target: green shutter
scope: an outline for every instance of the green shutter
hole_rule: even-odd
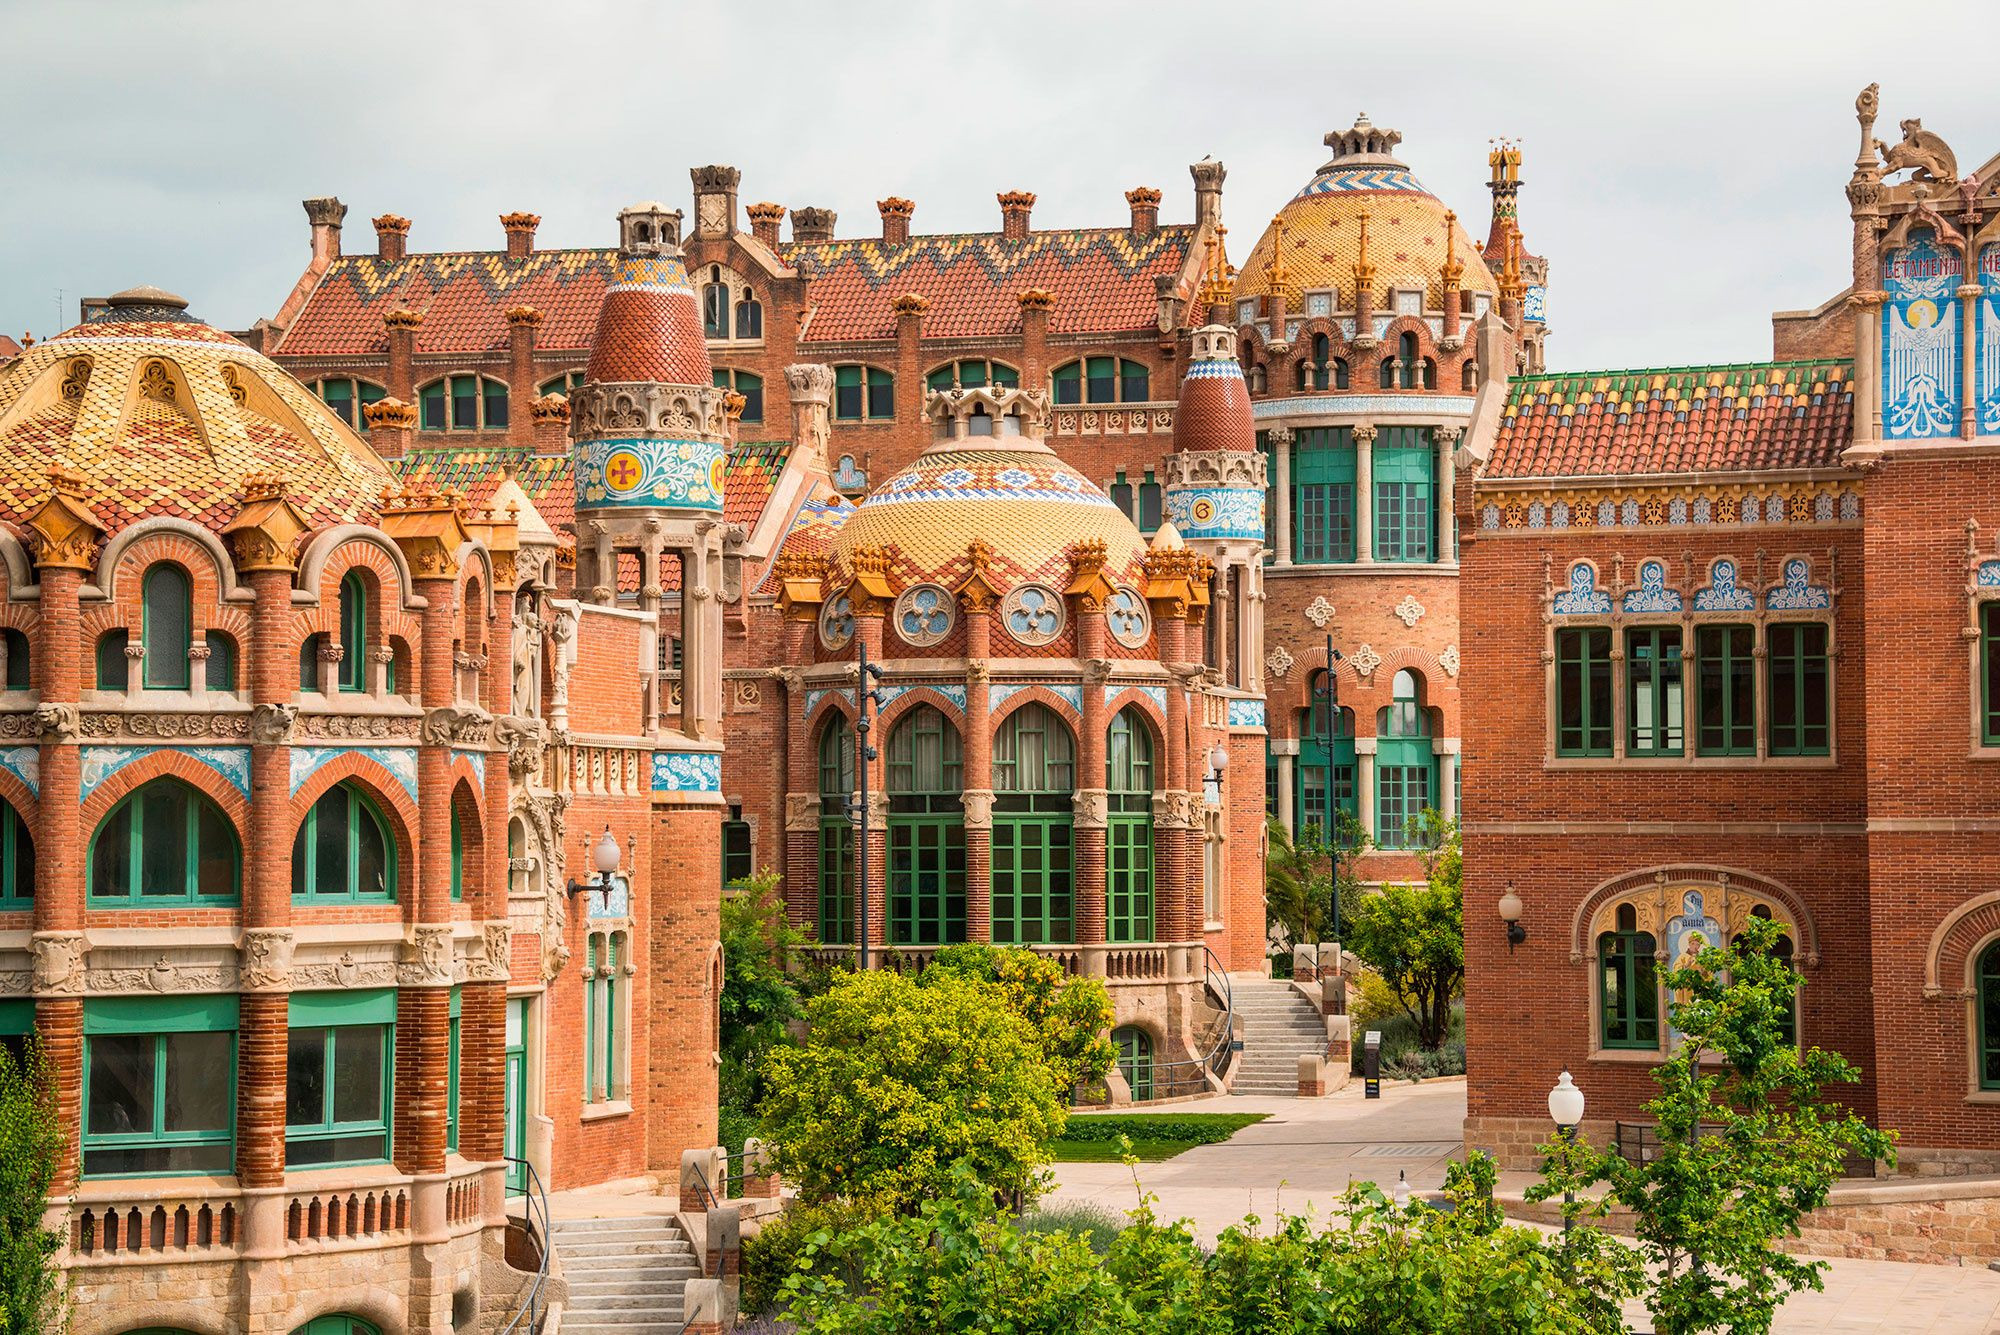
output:
[[[239,1025],[238,997],[232,994],[153,997],[88,998],[84,1003],[84,1034],[95,1035],[234,1031]]]
[[[1052,383],[1054,402],[1060,405],[1080,404],[1082,400],[1082,363],[1072,362],[1056,369],[1052,376]]]
[[[398,991],[394,988],[293,992],[288,998],[288,1024],[294,1028],[381,1024],[396,1023]]]
[[[191,582],[185,570],[174,564],[163,561],[147,569],[142,586],[143,685],[147,689],[188,690],[190,686],[190,652],[192,640]]]

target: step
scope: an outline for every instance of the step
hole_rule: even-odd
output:
[[[671,1293],[639,1293],[601,1295],[578,1297],[572,1289],[570,1306],[568,1310],[606,1319],[622,1319],[624,1313],[636,1311],[651,1312],[670,1307],[677,1309],[682,1305],[684,1285],[680,1285]]]
[[[671,1291],[676,1293],[686,1278],[699,1277],[699,1268],[690,1263],[685,1267],[679,1267],[667,1272],[654,1271],[611,1278],[600,1272],[592,1272],[589,1279],[571,1279],[570,1290],[573,1295],[616,1295],[637,1292]]]
[[[584,1311],[574,1311],[574,1316],[583,1319],[593,1325],[619,1326],[629,1329],[634,1326],[650,1326],[661,1322],[677,1326],[682,1320],[683,1304],[677,1301],[670,1305],[658,1305],[640,1308],[608,1309],[591,1309]],[[562,1330],[569,1332],[573,1329],[570,1317],[572,1310],[567,1308]]]
[[[566,1245],[558,1239],[555,1250],[566,1259],[627,1258],[637,1256],[692,1255],[692,1245],[685,1241],[653,1240],[629,1243]]]
[[[647,1257],[636,1261],[630,1258],[582,1258],[562,1257],[564,1271],[575,1278],[598,1282],[621,1276],[645,1277],[656,1273],[664,1277],[690,1269],[700,1270],[693,1255]]]

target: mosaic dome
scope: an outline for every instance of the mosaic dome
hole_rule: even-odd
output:
[[[1375,270],[1377,311],[1387,315],[1385,293],[1414,279],[1425,285],[1427,310],[1441,308],[1447,229],[1451,254],[1464,266],[1459,288],[1497,295],[1497,284],[1470,235],[1392,152],[1401,139],[1400,132],[1376,128],[1363,114],[1352,129],[1324,137],[1335,154],[1277,214],[1241,266],[1233,291],[1237,300],[1264,296],[1273,290],[1272,261],[1278,259],[1278,281],[1290,315],[1324,313],[1308,311],[1304,293],[1334,289],[1337,309],[1354,308],[1354,267],[1361,254],[1362,213],[1367,213],[1368,257]]]
[[[1174,448],[1178,451],[1222,451],[1251,452],[1257,448],[1250,400],[1242,369],[1237,357],[1235,331],[1224,326],[1205,326],[1195,331],[1191,358],[1181,388],[1174,424]]]
[[[854,575],[853,555],[858,548],[882,549],[890,555],[890,574],[901,586],[924,581],[954,589],[970,572],[968,546],[977,540],[991,548],[990,576],[1003,591],[1020,582],[1034,580],[1061,587],[1070,571],[1069,552],[1079,542],[1103,542],[1106,552],[1105,576],[1116,584],[1139,585],[1145,542],[1131,519],[1097,486],[1057,457],[1038,437],[1023,435],[945,437],[860,502],[834,533],[828,550],[833,580],[842,584]]]
[[[81,475],[83,495],[101,524],[113,532],[155,514],[183,517],[219,532],[239,511],[245,477],[273,473],[286,479],[288,497],[311,527],[374,519],[382,493],[396,482],[379,456],[307,388],[267,358],[187,313],[185,301],[153,287],[113,295],[101,316],[36,345],[0,368],[0,520],[19,523],[51,493],[47,470],[58,463]]]

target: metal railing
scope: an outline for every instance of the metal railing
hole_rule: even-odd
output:
[[[538,1250],[538,1266],[519,1308],[501,1331],[501,1335],[538,1335],[545,1315],[544,1294],[549,1271],[552,1246],[551,1216],[547,1192],[533,1165],[524,1159],[507,1156],[506,1161],[510,1168],[518,1167],[523,1174],[526,1189],[523,1194],[523,1228]]]
[[[1656,1123],[1614,1121],[1614,1151],[1629,1164],[1642,1165],[1653,1162],[1659,1158],[1664,1145]],[[1850,1154],[1843,1156],[1841,1175],[1842,1179],[1873,1178],[1876,1174],[1876,1162],[1865,1155]],[[1721,1124],[1699,1123],[1696,1130],[1697,1137],[1709,1137],[1722,1134],[1727,1128]]]
[[[1209,1086],[1207,1076],[1212,1073],[1219,1080],[1225,1075],[1235,1048],[1233,1013],[1233,996],[1227,972],[1211,948],[1203,944],[1205,987],[1221,1008],[1218,1030],[1205,1051],[1194,1057],[1154,1064],[1153,1081],[1155,1098],[1172,1098],[1207,1092]]]

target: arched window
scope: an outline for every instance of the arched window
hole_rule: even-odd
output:
[[[311,386],[329,409],[350,427],[365,433],[367,425],[364,409],[369,405],[386,397],[386,390],[380,385],[348,378],[336,378],[317,381]]]
[[[0,629],[0,647],[4,648],[6,689],[12,691],[24,691],[32,688],[32,648],[25,633],[15,628]]]
[[[888,371],[855,364],[835,366],[833,417],[840,421],[870,421],[893,420],[895,413],[893,374]]]
[[[537,388],[538,396],[557,394],[567,396],[573,393],[575,389],[586,383],[587,375],[583,370],[575,370],[555,377],[540,384]]]
[[[192,585],[185,568],[170,562],[161,562],[147,568],[142,585],[143,684],[146,689],[185,690],[190,689],[190,652],[192,641]]]
[[[459,374],[433,381],[418,390],[419,428],[425,431],[471,431],[504,429],[509,423],[509,387],[505,381],[475,374]]]
[[[980,359],[968,359],[947,363],[933,370],[926,376],[926,388],[932,390],[944,390],[954,388],[973,388],[991,385],[998,387],[1019,387],[1019,374],[1017,369],[999,362]]]
[[[233,824],[215,803],[189,785],[173,779],[157,779],[142,786],[119,802],[97,827],[89,849],[87,880],[91,904],[110,907],[137,907],[173,903],[232,903],[239,895],[241,850]]]
[[[1979,1088],[2000,1090],[2000,941],[1996,941],[1979,956],[1976,971],[1976,1034]]]
[[[722,281],[719,267],[711,266],[710,281],[702,287],[703,324],[704,338],[724,341],[731,338],[731,296],[728,286]]]
[[[1107,732],[1106,762],[1107,818],[1106,939],[1113,942],[1151,942],[1154,938],[1154,891],[1155,871],[1152,802],[1155,774],[1154,740],[1149,726],[1136,706],[1127,706],[1114,716]]]
[[[1051,377],[1054,400],[1058,405],[1087,403],[1098,404],[1146,402],[1149,398],[1150,380],[1148,368],[1142,363],[1129,359],[1107,356],[1081,358],[1056,368]]]
[[[396,894],[396,853],[387,824],[373,800],[355,785],[344,783],[334,786],[313,804],[297,832],[292,852],[292,888],[294,899],[313,902],[392,902]]]
[[[994,735],[992,761],[995,796],[992,838],[992,941],[999,946],[1073,942],[1073,867],[1074,743],[1069,728],[1051,709],[1032,702],[1009,714]]]
[[[1378,387],[1384,389],[1395,388],[1397,383],[1397,358],[1389,357],[1381,360],[1378,370]]]
[[[933,706],[926,704],[915,707],[894,729],[888,746],[887,775],[890,801],[888,891],[890,942],[899,945],[935,945],[964,941],[966,920],[964,831],[961,798],[961,739],[955,727]]]
[[[1344,359],[1335,359],[1333,366],[1333,388],[1337,390],[1345,390],[1350,388],[1350,375],[1348,362]]]
[[[1461,387],[1464,392],[1473,392],[1476,388],[1476,377],[1477,371],[1475,362],[1469,357],[1462,366],[1461,375]]]
[[[819,887],[818,940],[828,944],[848,945],[854,943],[854,824],[848,807],[855,787],[855,744],[853,728],[846,716],[836,713],[822,728],[817,750],[819,807],[818,882]]]
[[[129,659],[126,652],[129,645],[129,631],[119,628],[107,631],[99,637],[95,647],[95,666],[96,688],[101,691],[124,691],[129,685]]]
[[[0,908],[24,908],[32,906],[35,884],[35,851],[32,837],[24,820],[11,804],[0,802]]]
[[[1325,668],[1313,672],[1309,684],[1311,707],[1298,713],[1299,749],[1295,773],[1294,834],[1314,825],[1330,837],[1339,832],[1338,812],[1344,811],[1358,820],[1360,815],[1356,781],[1355,712],[1349,707],[1332,708],[1326,696],[1327,676]],[[1337,812],[1330,817],[1328,811],[1329,796]]]
[[[1420,355],[1419,344],[1416,333],[1407,331],[1399,337],[1398,374],[1400,389],[1432,388],[1433,371],[1430,363]]]
[[[1423,837],[1419,817],[1431,805],[1436,786],[1436,763],[1429,714],[1422,704],[1420,678],[1407,668],[1396,672],[1392,685],[1392,704],[1378,711],[1376,822],[1374,839],[1381,848],[1417,847]]]
[[[1114,1030],[1110,1038],[1117,1050],[1119,1069],[1129,1088],[1133,1102],[1146,1102],[1154,1098],[1153,1067],[1153,1045],[1150,1037],[1145,1031],[1134,1026],[1125,1026]]]
[[[464,841],[461,815],[456,800],[452,805],[450,820],[450,888],[449,897],[453,902],[462,901],[464,889]]]
[[[366,687],[366,661],[371,647],[368,634],[370,617],[368,584],[359,570],[349,570],[342,579],[338,592],[339,608],[340,642],[343,652],[336,674],[337,689],[346,692],[360,692]]]
[[[762,378],[752,372],[717,368],[712,373],[712,382],[715,387],[727,390],[732,389],[743,395],[745,401],[740,421],[760,424],[764,419],[764,395]]]
[[[315,1318],[294,1330],[290,1335],[381,1335],[375,1326],[359,1318],[343,1314],[333,1314]]]
[[[735,306],[735,335],[738,339],[753,340],[762,338],[762,304],[746,286]]]
[[[1657,979],[1657,941],[1652,933],[1638,930],[1635,907],[1627,904],[1617,907],[1614,930],[1602,933],[1598,939],[1599,1025],[1601,1046],[1606,1048],[1655,1049],[1659,1046],[1660,991]]]

